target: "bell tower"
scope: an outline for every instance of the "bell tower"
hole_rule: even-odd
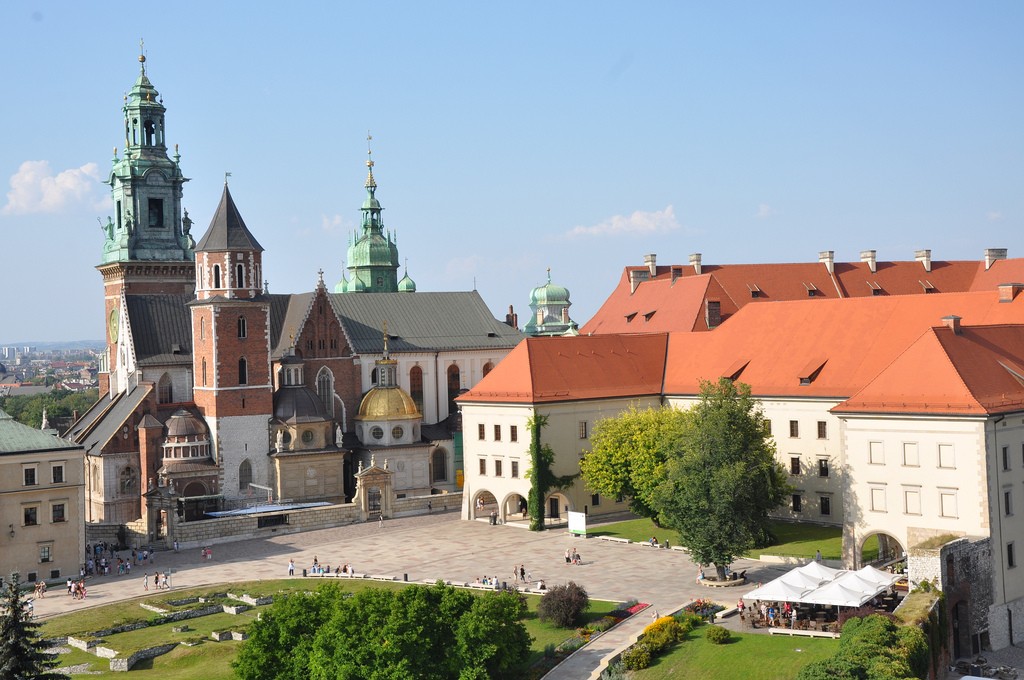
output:
[[[360,233],[351,240],[347,253],[348,269],[352,277],[342,288],[341,292],[395,292],[399,290],[397,273],[399,265],[397,246],[390,231],[385,234],[382,217],[382,207],[375,195],[377,186],[373,173],[372,151],[368,146],[368,174],[365,184],[367,195],[361,208],[362,216]],[[368,141],[373,138],[368,135]]]
[[[165,116],[166,110],[159,94],[147,76],[145,53],[139,53],[140,72],[133,86],[123,100],[124,140],[123,155],[119,156],[115,146],[108,180],[114,205],[114,214],[101,221],[104,237],[101,262],[97,267],[104,279],[107,352],[101,361],[99,380],[101,393],[116,393],[125,389],[116,379],[118,330],[127,320],[120,320],[122,295],[144,294],[167,295],[192,295],[194,283],[194,240],[190,234],[191,222],[186,211],[182,217],[182,187],[187,180],[181,172],[177,147],[173,159],[167,154]]]

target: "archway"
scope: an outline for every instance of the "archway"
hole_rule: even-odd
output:
[[[200,482],[191,482],[184,487],[181,495],[184,497],[201,496],[206,495],[207,491],[205,485]]]
[[[497,510],[497,501],[494,495],[490,492],[486,490],[480,490],[474,495],[470,513],[470,519],[475,519],[481,517],[489,517],[490,513]]]
[[[874,531],[865,535],[859,543],[855,558],[858,567],[869,565],[881,568],[902,560],[906,554],[906,549],[897,538],[883,531]]]
[[[516,521],[529,520],[528,505],[527,497],[517,493],[509,493],[502,501],[499,508],[499,516],[504,521]]]
[[[559,523],[568,521],[568,512],[573,510],[572,504],[568,497],[561,493],[555,493],[546,498],[545,515],[547,522],[552,523]]]

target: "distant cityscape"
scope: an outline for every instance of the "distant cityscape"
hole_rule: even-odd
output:
[[[0,397],[30,395],[59,388],[74,392],[83,391],[97,386],[98,357],[103,347],[103,342],[75,341],[64,343],[54,342],[33,344],[29,343],[8,344],[0,346]]]

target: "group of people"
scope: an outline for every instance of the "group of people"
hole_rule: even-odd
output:
[[[532,575],[526,571],[524,564],[513,565],[513,581],[517,583],[521,582],[525,584],[532,581]]]
[[[87,590],[84,577],[74,581],[69,577],[66,582],[68,594],[75,600],[84,600],[87,594]]]
[[[353,565],[347,563],[343,565],[336,566],[333,573],[329,564],[323,564],[319,563],[318,557],[314,556],[312,564],[309,568],[306,573],[314,575],[323,575],[332,573],[336,575],[352,577],[355,573]],[[290,559],[288,565],[287,572],[288,576],[295,576],[295,564],[294,559]]]
[[[154,572],[153,577],[153,582],[155,589],[161,590],[162,589],[169,589],[170,587],[168,574],[165,572]],[[148,572],[144,575],[143,584],[144,590],[149,591],[149,574]]]
[[[565,563],[573,565],[582,565],[582,559],[576,548],[567,549],[564,554]]]

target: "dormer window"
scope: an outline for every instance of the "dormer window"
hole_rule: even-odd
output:
[[[804,386],[809,385],[817,378],[827,361],[827,359],[821,358],[815,358],[807,363],[799,373],[799,385]]]
[[[750,292],[751,298],[758,298],[763,296],[763,293],[757,284],[748,284],[747,286]]]
[[[928,279],[923,281],[919,281],[919,284],[922,286],[924,293],[928,294],[929,293],[933,293],[937,291],[934,286]]]
[[[873,281],[869,281],[867,284],[871,290],[873,296],[878,296],[883,294],[884,292],[881,286],[877,282]]]
[[[802,285],[806,288],[808,297],[815,297],[819,292],[815,284],[811,283],[806,283],[806,282]]]
[[[645,322],[649,322],[653,317],[656,313],[657,310],[653,310],[644,314],[644,318]]]
[[[634,318],[636,317],[637,313],[638,312],[633,312],[631,313],[626,315],[625,318],[627,323],[631,323]]]

